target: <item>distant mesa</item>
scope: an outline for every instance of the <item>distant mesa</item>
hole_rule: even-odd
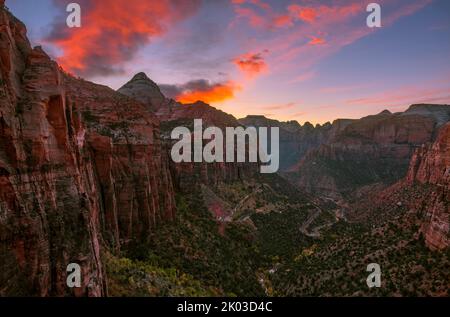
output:
[[[378,114],[380,115],[391,115],[392,114],[389,110],[385,109],[387,110],[383,110],[383,111]]]
[[[401,115],[419,115],[428,117],[432,117],[435,121],[436,120],[438,125],[442,125],[450,120],[450,105],[425,104],[413,104]]]

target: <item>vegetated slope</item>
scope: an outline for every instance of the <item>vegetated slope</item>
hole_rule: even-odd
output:
[[[435,142],[424,145],[415,151],[405,178],[380,192],[367,193],[363,199],[351,201],[345,213],[348,223],[340,222],[324,233],[321,239],[317,239],[304,247],[292,262],[286,262],[280,266],[275,274],[269,275],[277,294],[289,295],[364,296],[450,296],[450,250],[449,245],[450,191],[449,135],[450,123],[439,128],[439,133]],[[365,284],[368,274],[365,270],[368,263],[379,263],[382,270],[382,288],[369,289]]]
[[[193,277],[203,285],[208,285],[220,294],[244,296],[266,296],[265,286],[261,283],[261,273],[271,265],[271,255],[269,251],[276,247],[267,243],[272,241],[273,237],[268,235],[269,231],[278,230],[278,248],[284,249],[295,248],[296,238],[303,239],[297,234],[297,229],[307,216],[308,200],[299,195],[297,190],[277,175],[271,175],[260,178],[241,181],[221,182],[214,186],[209,186],[209,191],[204,192],[204,188],[194,186],[177,195],[177,217],[171,224],[158,227],[147,244],[138,244],[125,255],[133,261],[137,261],[160,268],[174,268]],[[280,218],[290,219],[287,223]],[[293,235],[286,234],[289,230]],[[266,217],[270,220],[263,221]]]

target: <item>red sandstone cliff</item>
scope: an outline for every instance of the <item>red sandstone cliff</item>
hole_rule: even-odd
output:
[[[450,246],[450,123],[447,123],[440,131],[438,138],[432,145],[425,145],[418,149],[413,156],[405,183],[410,186],[416,183],[423,185],[431,185],[433,188],[430,195],[424,198],[422,205],[425,219],[420,231],[424,234],[427,245],[432,249],[442,249]]]
[[[438,135],[435,141],[421,146],[414,152],[405,177],[393,185],[386,188],[378,188],[372,187],[362,192],[362,196],[354,200],[346,210],[347,219],[351,221],[366,222],[368,218],[373,217],[381,219],[396,211],[403,209],[404,225],[418,225],[428,247],[433,250],[441,250],[450,247],[450,135],[450,122],[439,129]]]
[[[0,230],[0,295],[34,295],[43,296],[56,295],[99,296],[107,294],[107,283],[101,259],[102,247],[116,251],[130,240],[145,239],[147,233],[159,222],[173,217],[175,210],[173,189],[168,158],[159,138],[159,121],[144,105],[108,88],[68,76],[39,47],[32,49],[27,39],[25,26],[0,5]],[[66,285],[66,266],[73,262],[80,264],[83,271],[82,288],[70,290]]]

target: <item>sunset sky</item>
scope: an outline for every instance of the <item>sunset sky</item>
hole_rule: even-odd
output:
[[[262,114],[274,119],[321,123],[339,118],[357,118],[384,110],[401,111],[413,103],[450,103],[450,0],[388,0],[380,1],[342,0],[338,1],[288,0],[164,0],[155,1],[135,0],[82,0],[76,1],[56,0],[7,0],[6,4],[15,15],[26,23],[32,45],[40,45],[69,72],[116,89],[128,81],[135,73],[143,71],[163,88],[164,94],[184,102],[201,99],[237,117],[242,117],[248,114]],[[366,5],[375,1],[382,6],[382,28],[369,29],[366,24]],[[82,9],[82,27],[70,29],[66,26],[66,4],[78,1]]]

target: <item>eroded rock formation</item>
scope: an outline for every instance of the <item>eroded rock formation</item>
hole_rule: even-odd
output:
[[[439,135],[436,141],[430,145],[424,145],[414,153],[406,179],[406,185],[412,185],[417,183],[423,186],[431,185],[433,189],[427,197],[423,197],[422,205],[417,207],[423,211],[425,219],[421,227],[421,231],[424,235],[427,245],[432,249],[443,249],[450,246],[450,123],[447,123],[440,131]]]
[[[143,239],[159,222],[173,218],[175,213],[174,196],[168,158],[159,138],[159,121],[143,104],[105,87],[74,78],[66,74],[38,47],[32,49],[26,37],[26,28],[0,4],[0,246],[0,295],[34,295],[43,296],[56,295],[99,296],[107,294],[107,283],[101,259],[102,248],[107,248],[115,252],[131,241]],[[66,268],[69,263],[79,263],[82,268],[82,287],[71,289],[66,286]]]

